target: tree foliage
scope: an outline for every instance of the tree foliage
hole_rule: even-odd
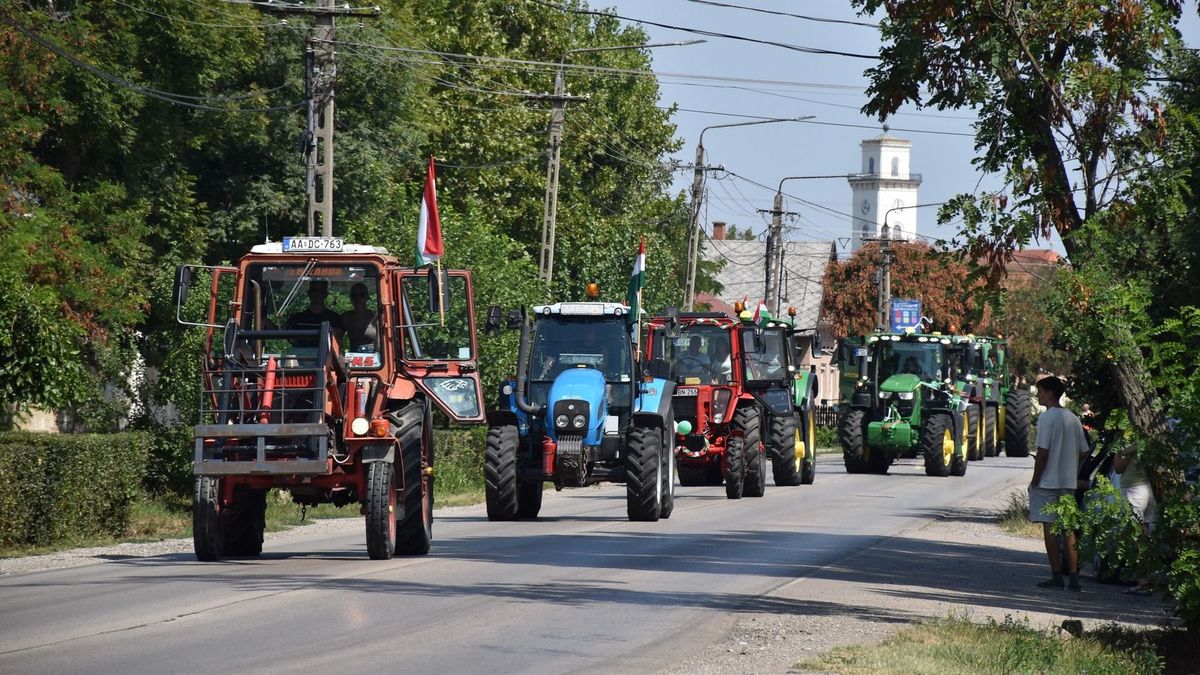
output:
[[[960,261],[956,254],[935,249],[923,243],[899,242],[891,244],[891,297],[921,300],[922,314],[930,319],[926,331],[987,333],[992,330],[993,324],[990,307],[985,303],[985,284],[971,276],[967,265]],[[869,242],[847,259],[828,266],[825,277],[822,314],[838,336],[863,335],[875,329],[877,324],[878,291],[877,276],[882,270],[880,245]]]
[[[8,325],[25,320],[45,341],[30,343],[15,329],[0,402],[6,411],[25,404],[54,407],[98,401],[103,383],[125,383],[137,347],[162,375],[145,395],[189,409],[195,392],[193,352],[197,337],[176,326],[169,292],[174,266],[181,262],[225,263],[238,259],[256,242],[305,232],[304,163],[296,144],[303,131],[303,50],[311,31],[304,18],[275,16],[249,5],[167,0],[114,3],[97,0],[59,0],[53,3],[8,3],[0,15],[0,195],[0,277],[34,293],[0,293],[0,316]],[[352,241],[386,245],[406,263],[413,247],[421,186],[429,156],[436,157],[448,264],[474,270],[480,318],[488,305],[526,306],[538,300],[579,298],[587,281],[599,281],[608,300],[621,300],[640,237],[648,239],[648,309],[679,301],[684,274],[687,210],[681,195],[669,195],[670,172],[659,160],[678,147],[670,111],[660,110],[648,52],[640,49],[569,53],[587,47],[643,44],[647,36],[613,18],[554,11],[533,3],[487,0],[387,0],[379,18],[337,22],[334,232]],[[550,93],[559,61],[625,69],[632,74],[568,70],[567,92],[589,100],[568,106],[562,151],[555,279],[548,289],[535,280],[541,235],[549,103],[526,93]],[[482,367],[488,382],[510,373],[514,336],[484,339]]]

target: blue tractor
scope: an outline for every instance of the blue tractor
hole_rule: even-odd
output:
[[[629,520],[653,521],[670,516],[673,506],[675,428],[671,407],[674,385],[666,362],[656,361],[642,367],[633,344],[637,320],[626,306],[602,302],[564,302],[533,307],[531,316],[520,317],[521,333],[517,376],[501,385],[498,408],[488,413],[489,428],[484,466],[487,513],[490,520],[536,519],[541,507],[544,482],[552,482],[557,490],[606,482],[625,483]],[[498,307],[489,318],[489,324],[498,323]]]

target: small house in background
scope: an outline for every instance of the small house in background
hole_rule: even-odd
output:
[[[710,239],[703,244],[702,254],[706,261],[725,263],[715,279],[723,286],[719,295],[697,293],[697,303],[734,316],[734,303],[743,299],[752,307],[765,298],[773,312],[777,303],[764,297],[766,243],[759,240],[725,239],[725,223],[713,222]],[[820,325],[823,294],[823,279],[828,265],[837,260],[836,241],[784,241],[782,279],[778,304],[783,314],[790,307],[796,307],[796,326],[803,328],[814,328]],[[806,349],[800,368],[816,367],[819,389],[818,400],[828,399],[831,405],[837,398],[838,375],[830,344],[824,344],[825,352],[815,357]]]

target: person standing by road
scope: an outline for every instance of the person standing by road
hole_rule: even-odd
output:
[[[1076,488],[1079,460],[1089,449],[1086,436],[1079,418],[1061,406],[1061,399],[1065,392],[1065,386],[1061,379],[1051,375],[1037,382],[1038,402],[1047,409],[1039,416],[1037,424],[1037,451],[1033,474],[1029,486],[1029,517],[1031,522],[1042,523],[1044,539],[1052,577],[1037,584],[1041,588],[1064,588],[1064,571],[1067,576],[1066,589],[1073,591],[1081,590],[1078,574],[1078,557],[1074,532],[1055,534],[1052,528],[1058,516],[1043,510],[1064,495],[1072,495]]]
[[[1144,467],[1134,454],[1134,448],[1128,448],[1114,456],[1113,471],[1120,475],[1120,488],[1123,495],[1129,503],[1135,517],[1141,524],[1145,534],[1149,535],[1157,517],[1157,503]],[[1149,579],[1143,576],[1138,578],[1136,584],[1125,590],[1126,594],[1143,595],[1151,593]]]

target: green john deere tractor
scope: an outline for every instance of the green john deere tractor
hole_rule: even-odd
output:
[[[932,476],[964,476],[968,460],[968,410],[971,404],[960,387],[967,372],[958,356],[958,344],[963,338],[931,334],[878,332],[866,336],[843,339],[839,345],[838,358],[842,376],[838,435],[847,472],[884,474],[897,458],[920,455],[924,458],[925,473]]]
[[[986,395],[982,397],[986,403],[983,434],[984,440],[984,453],[988,456],[999,455],[1001,449],[1008,457],[1027,457],[1030,452],[1030,436],[1032,424],[1032,401],[1028,389],[1019,383],[1015,374],[1010,371],[1007,356],[1009,345],[1002,337],[976,337],[977,356],[984,369],[981,374],[985,376]]]

